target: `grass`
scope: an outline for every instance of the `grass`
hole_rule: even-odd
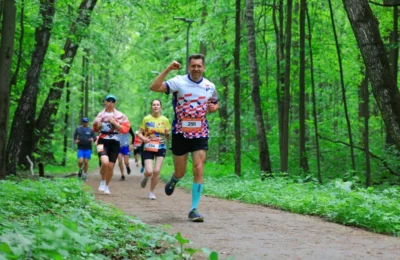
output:
[[[327,220],[345,225],[360,227],[370,231],[400,237],[400,186],[381,185],[375,188],[365,188],[358,185],[356,181],[344,181],[340,179],[333,180],[323,185],[318,184],[316,180],[307,176],[303,178],[296,176],[292,177],[282,174],[274,174],[275,178],[268,178],[261,182],[258,172],[252,172],[250,167],[243,176],[239,177],[229,172],[231,168],[210,162],[205,165],[204,185],[202,194],[230,200],[235,200],[252,204],[258,204],[281,209],[295,213],[319,216]],[[193,180],[191,166],[189,162],[186,176],[178,183],[178,187],[184,188],[190,191]],[[166,181],[170,178],[173,171],[172,161],[168,158],[163,167],[161,178]]]
[[[75,178],[57,178],[50,180],[42,177],[39,181],[16,179],[0,181],[0,259],[187,259],[197,252],[202,251],[210,255],[210,259],[217,259],[217,254],[206,250],[184,247],[189,242],[179,235],[172,236],[156,228],[150,227],[134,217],[125,215],[119,210],[111,205],[96,201],[90,189],[80,181]]]
[[[197,252],[201,251],[207,254],[210,259],[218,259],[218,254],[205,249],[187,248],[188,241],[179,234],[172,236],[156,228],[150,227],[134,217],[126,215],[111,205],[96,201],[91,190],[75,178],[62,178],[31,180],[14,178],[0,182],[0,259],[167,259],[189,259]],[[274,177],[261,181],[254,165],[246,165],[244,176],[238,177],[232,173],[232,164],[226,166],[208,162],[205,167],[205,185],[202,194],[220,198],[277,208],[300,214],[305,214],[319,216],[328,220],[346,225],[361,227],[374,232],[400,236],[400,187],[391,185],[383,185],[367,189],[362,187],[357,180],[334,179],[323,185],[318,184],[315,179],[309,176],[301,177],[274,173]],[[77,172],[76,159],[72,158],[66,168],[48,165],[44,167],[47,175],[51,172],[55,175]],[[162,171],[162,178],[167,181],[170,177],[173,167],[171,158],[167,156]],[[191,172],[191,164],[189,163],[187,176],[180,181],[178,186],[190,190],[193,178]],[[94,170],[98,164],[96,156],[90,162],[90,169]]]

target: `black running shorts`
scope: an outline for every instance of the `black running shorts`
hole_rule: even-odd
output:
[[[173,154],[177,156],[185,155],[187,153],[202,150],[208,150],[208,137],[204,138],[202,138],[188,139],[184,138],[183,134],[173,134],[172,137],[172,147],[171,149]]]
[[[141,154],[142,150],[142,146],[138,146],[138,148],[137,146],[135,150],[134,148],[134,155],[139,154]]]
[[[104,139],[100,138],[98,141],[97,146],[97,150],[99,158],[100,157],[106,155],[104,156],[108,156],[109,160],[109,162],[115,163],[118,157],[118,156],[120,149],[120,142],[112,139]]]
[[[165,157],[166,153],[166,149],[158,149],[158,151],[157,152],[143,151],[142,156],[143,160],[148,160],[146,159],[154,160],[155,157]]]

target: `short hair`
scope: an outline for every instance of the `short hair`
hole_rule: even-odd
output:
[[[192,54],[194,55],[190,55],[188,61],[189,64],[191,60],[194,59],[201,59],[203,63],[204,66],[205,64],[205,56],[202,54]]]

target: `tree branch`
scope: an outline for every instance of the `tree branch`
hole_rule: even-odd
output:
[[[400,173],[396,172],[390,168],[390,167],[385,160],[372,153],[371,151],[368,151],[371,157],[380,161],[387,170],[393,175],[400,176]],[[342,141],[337,141],[330,139],[326,137],[321,137],[323,136],[319,135],[318,134],[319,138],[330,141],[330,142],[344,144],[342,145],[350,146],[350,145]],[[358,149],[364,151],[364,148],[356,146],[353,146],[353,147]]]

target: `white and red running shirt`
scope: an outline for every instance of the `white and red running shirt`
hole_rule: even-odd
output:
[[[184,137],[189,139],[200,138],[204,138],[209,136],[209,129],[208,122],[206,118],[207,108],[209,102],[216,104],[218,101],[217,92],[214,84],[203,77],[199,82],[194,82],[190,79],[190,75],[176,76],[164,82],[167,87],[167,94],[173,94],[173,106],[175,114],[172,124],[172,134],[177,134],[182,133]]]

